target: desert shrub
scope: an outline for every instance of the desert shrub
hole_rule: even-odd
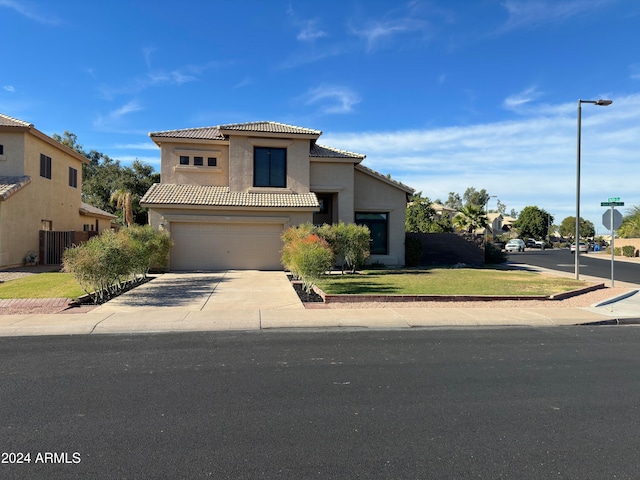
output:
[[[422,243],[420,239],[416,237],[407,235],[405,238],[405,262],[406,266],[413,267],[419,265],[423,255],[423,247]]]
[[[330,270],[334,260],[334,255],[327,242],[315,234],[310,234],[303,238],[296,238],[288,243],[285,247],[287,253],[290,271],[302,280],[304,289],[308,294],[319,277],[328,270]]]
[[[133,225],[129,227],[120,230],[119,234],[125,237],[130,243],[130,247],[135,255],[131,266],[134,277],[146,278],[149,271],[152,267],[157,268],[165,267],[167,263],[169,253],[173,244],[168,233],[156,231],[149,225],[141,226],[137,225]]]
[[[485,263],[490,264],[495,264],[504,263],[507,261],[508,257],[507,253],[502,251],[502,249],[496,246],[491,243],[485,243]]]
[[[627,245],[622,247],[622,252],[623,256],[628,257],[635,257],[635,253],[636,253],[635,247],[631,245]]]
[[[337,231],[336,236],[345,243],[342,247],[342,255],[347,266],[351,268],[351,272],[355,273],[356,269],[363,266],[365,262],[370,255],[370,233],[368,227],[354,224],[345,224],[341,223],[333,227]]]

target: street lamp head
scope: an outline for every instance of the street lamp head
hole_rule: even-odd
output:
[[[600,99],[595,102],[595,105],[606,106],[610,105],[612,104],[612,100],[611,100]]]

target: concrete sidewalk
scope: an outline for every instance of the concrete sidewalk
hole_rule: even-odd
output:
[[[386,329],[428,327],[526,326],[554,326],[606,322],[619,319],[640,319],[640,294],[599,307],[579,308],[556,307],[530,308],[524,307],[508,308],[485,307],[481,308],[413,308],[393,307],[381,308],[305,309],[283,272],[229,271],[216,273],[172,273],[162,275],[86,313],[34,314],[0,316],[0,336],[92,334],[200,331],[254,330],[278,328],[373,328]]]

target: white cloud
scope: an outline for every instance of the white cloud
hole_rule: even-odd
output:
[[[337,86],[322,86],[309,90],[303,97],[306,105],[320,105],[323,113],[327,114],[344,113],[348,113],[352,111],[354,105],[360,102],[360,99],[356,93],[345,87]]]
[[[317,20],[310,20],[305,23],[303,27],[296,37],[298,40],[305,41],[314,41],[320,38],[327,36],[327,33],[317,27]]]
[[[14,0],[0,0],[0,7],[4,7],[12,9],[25,17],[42,24],[56,25],[60,24],[60,20],[58,16],[51,14],[50,12],[44,13],[37,11],[31,3],[23,0],[19,2]]]
[[[500,33],[520,28],[534,27],[540,25],[560,21],[582,14],[591,13],[598,7],[611,3],[611,0],[569,0],[565,1],[547,0],[506,0],[501,4],[508,11],[508,18],[506,22],[499,30]]]
[[[630,77],[632,79],[636,80],[640,80],[640,64],[633,64],[629,66],[631,72]]]
[[[3,89],[8,92],[13,93],[15,92],[15,88],[13,86],[9,85],[5,86],[4,85]]]
[[[364,39],[366,43],[366,50],[371,51],[379,47],[387,45],[396,35],[425,30],[427,25],[424,21],[418,19],[408,18],[401,18],[401,19],[381,21],[371,21],[361,27],[351,27],[351,33]]]
[[[145,142],[126,144],[116,144],[111,148],[118,149],[144,150],[159,150],[156,144],[150,141],[147,142]]]
[[[516,120],[445,128],[393,131],[325,133],[321,139],[322,144],[366,154],[364,164],[409,185],[434,199],[438,197],[446,199],[450,190],[462,194],[467,187],[485,188],[510,208],[519,210],[528,205],[539,205],[560,220],[575,213],[576,147],[576,101],[562,105],[530,107],[525,116]],[[610,196],[620,196],[627,206],[640,205],[640,195],[636,180],[640,174],[640,98],[640,93],[623,97],[613,98],[614,102],[610,107],[583,107],[582,115],[581,186],[581,215],[598,225],[602,213],[600,203]]]
[[[530,102],[540,97],[542,93],[537,91],[537,87],[533,86],[523,91],[516,94],[511,95],[504,100],[503,106],[508,109],[516,109],[521,106]]]
[[[94,127],[100,130],[107,131],[117,131],[119,125],[124,117],[132,113],[143,110],[142,106],[135,101],[131,101],[110,112],[106,115],[98,115],[93,123]]]

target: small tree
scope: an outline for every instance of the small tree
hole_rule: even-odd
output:
[[[334,255],[327,242],[315,234],[309,234],[302,237],[294,235],[292,240],[288,242],[283,250],[283,258],[286,250],[287,263],[287,267],[291,272],[296,274],[302,281],[304,290],[309,293],[319,277],[332,267],[334,259]]]

